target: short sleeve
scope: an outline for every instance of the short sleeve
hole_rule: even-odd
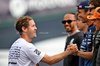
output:
[[[29,58],[30,59],[36,64],[43,58],[45,54],[43,53],[34,46],[34,45],[30,43],[26,50],[26,54]]]

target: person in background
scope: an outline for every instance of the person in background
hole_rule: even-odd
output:
[[[91,14],[92,16],[96,7],[100,7],[100,0],[90,0],[89,5],[89,13],[87,17],[91,16]]]
[[[88,25],[87,24],[82,22],[80,18],[78,18],[78,22],[77,26],[79,30],[83,32],[83,40],[85,40],[86,36],[87,28],[88,30]],[[84,61],[85,59],[79,56],[79,66],[84,66]],[[82,43],[81,42],[80,48],[83,47],[84,49],[84,44]],[[80,49],[78,50],[82,51],[84,50]]]
[[[93,66],[100,66],[100,7],[97,7],[95,10],[93,15],[87,18],[93,20],[94,22],[95,27],[96,25],[96,32],[95,32],[93,37],[94,45],[93,59]]]
[[[91,18],[91,16],[94,14],[94,11],[95,11],[96,7],[100,7],[100,0],[90,0],[90,2],[89,2],[89,15],[87,17],[88,19]],[[98,45],[96,45],[95,41],[94,44],[93,43],[95,49],[94,49],[94,52],[93,52],[93,61],[92,62],[93,62],[93,66],[96,66],[96,61],[98,61],[96,60],[96,56],[97,56],[98,48],[97,46],[99,46],[99,44]],[[97,34],[98,35],[98,31],[95,32],[95,34]],[[94,19],[94,25],[96,23]],[[96,29],[97,30],[97,28]],[[92,20],[93,21],[93,20]],[[99,24],[98,24],[99,25]],[[97,26],[96,26],[97,27]],[[95,46],[96,45],[96,46]]]
[[[88,25],[85,23],[83,23],[81,19],[78,15],[78,13],[76,13],[77,21],[77,26],[79,30],[83,33],[83,41],[85,39],[87,30],[88,29]],[[79,66],[84,66],[84,61],[85,59],[81,57],[79,57]],[[83,43],[81,43],[79,50],[82,51],[80,48],[82,47],[85,48],[82,46],[85,46],[81,44]]]
[[[66,15],[65,13],[64,20],[63,19],[62,23],[64,26],[68,34],[66,41],[65,49],[66,51],[67,46],[71,44],[72,43],[77,44],[78,48],[79,48],[82,41],[83,34],[78,30],[76,23],[76,19],[75,14],[71,13],[67,13]],[[70,55],[72,54],[68,55],[65,59],[64,57],[63,66],[78,66],[79,64],[79,57],[75,55]]]
[[[79,66],[92,66],[92,60],[91,60],[93,56],[94,47],[93,44],[93,38],[92,40],[93,36],[93,32],[95,32],[95,28],[94,21],[92,21],[88,19],[87,18],[87,17],[89,13],[89,8],[88,1],[82,1],[78,6],[78,15],[82,22],[87,24],[88,26],[87,32],[84,34],[84,38],[81,44],[80,49],[78,49],[77,54],[77,56],[81,56],[79,58],[80,63],[79,61]]]
[[[80,18],[78,18],[78,22],[77,26],[79,30],[83,32],[85,34],[87,31],[88,25],[87,24],[82,22]]]
[[[12,45],[9,51],[8,64],[8,66],[39,66],[39,64],[37,63],[41,62],[39,61],[44,62],[50,65],[51,65],[58,62],[73,52],[76,52],[77,50],[78,49],[74,50],[69,50],[67,49],[63,52],[59,54],[53,56],[49,56],[46,54],[37,49],[32,43],[29,42],[31,42],[33,38],[37,37],[36,32],[37,28],[34,21],[31,17],[27,16],[25,16],[20,18],[19,18],[15,24],[15,27],[18,32],[19,32],[20,36],[21,37],[17,39]],[[75,48],[75,44],[76,45],[75,43],[73,46],[72,44],[73,48]]]
[[[76,13],[77,21],[77,27],[81,32],[82,30],[83,35],[87,32],[88,25],[87,24],[82,22],[81,20],[82,19],[78,17],[78,13]],[[84,37],[85,36],[83,36],[83,37]]]

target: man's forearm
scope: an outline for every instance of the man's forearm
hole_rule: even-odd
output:
[[[60,61],[70,54],[72,53],[68,50],[69,51],[66,51],[57,55],[51,56],[51,64],[49,65],[51,65]]]
[[[46,53],[45,55],[42,59],[41,61],[46,63],[50,65],[51,65],[60,61],[70,54],[74,53],[78,50],[76,49],[70,49],[72,50],[66,49],[65,51],[59,54],[52,56],[48,56]],[[76,45],[77,44],[73,44],[72,47],[75,47]],[[70,47],[70,46],[69,45],[69,47]]]
[[[88,52],[78,51],[77,56],[84,57],[82,58],[88,59],[92,59],[93,53],[94,52]]]
[[[77,56],[84,57],[82,58],[88,59],[92,59],[93,56],[94,46],[92,46],[92,50],[93,51],[89,52],[78,51]]]
[[[52,56],[48,56],[46,53],[45,55],[41,61],[46,63],[50,65],[51,65],[60,61],[70,54],[72,53],[68,50],[64,51],[65,52]]]

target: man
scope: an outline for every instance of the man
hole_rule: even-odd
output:
[[[76,43],[78,45],[78,49],[82,41],[82,33],[77,29],[76,20],[75,14],[69,13],[67,14],[64,16],[64,20],[61,22],[63,23],[66,30],[68,34],[68,36],[66,40],[66,43],[65,50],[69,44],[70,46],[70,43]],[[78,64],[79,60],[79,57],[77,56],[72,55],[68,55],[65,59],[64,57],[64,62],[63,66],[78,66],[79,62]]]
[[[82,31],[82,32],[84,35],[87,31],[88,26],[87,23],[83,23],[81,19],[78,15],[78,11],[76,14],[77,24],[77,26],[78,30]]]
[[[89,17],[88,18],[88,19],[92,19],[93,20],[96,27],[96,31],[94,37],[94,46],[93,59],[93,66],[100,66],[100,7],[97,7],[94,12],[93,16]]]
[[[88,27],[88,29],[86,33],[84,34],[84,38],[81,44],[80,49],[79,51],[78,49],[77,56],[81,56],[79,58],[80,63],[79,61],[79,66],[92,66],[92,61],[91,61],[93,54],[93,49],[94,51],[93,46],[93,39],[92,41],[93,34],[94,30],[95,32],[95,27],[93,23],[95,22],[93,22],[88,19],[87,18],[88,13],[89,9],[88,11],[89,6],[88,8],[89,4],[88,6],[88,1],[82,1],[78,6],[78,14],[81,19],[83,23],[87,23]]]
[[[20,38],[15,41],[11,47],[9,51],[9,53],[8,66],[36,66],[37,63],[39,63],[39,61],[45,62],[46,63],[50,65],[51,65],[58,62],[64,58],[68,55],[72,53],[72,52],[76,52],[76,50],[73,50],[71,51],[67,49],[66,48],[65,52],[63,52],[57,55],[51,56],[47,56],[49,55],[45,54],[37,49],[32,43],[29,42],[33,41],[31,40],[37,36],[36,33],[37,28],[36,28],[34,20],[30,17],[29,16],[25,16],[20,18],[19,18],[15,25],[16,30],[20,33]],[[73,47],[75,46],[74,44]]]
[[[81,31],[82,31],[84,35],[87,31],[88,26],[85,22],[84,24],[79,16],[78,18],[78,13],[76,17],[77,17],[77,28]]]
[[[88,29],[88,25],[87,24],[82,22],[80,18],[78,16],[78,21],[77,26],[80,31],[82,31],[83,35],[83,41],[85,39],[87,30]],[[79,66],[84,66],[84,61],[85,59],[81,57],[79,57]],[[84,44],[82,45],[81,43],[79,50],[80,49],[80,51],[84,51],[82,50],[84,47]],[[82,47],[83,47],[81,50],[80,48]]]
[[[94,11],[96,7],[100,7],[100,0],[90,0],[89,5],[89,14],[90,16],[93,15]],[[89,16],[88,15],[88,17],[89,17]]]
[[[88,6],[90,6],[88,5],[88,1],[83,1],[78,5],[78,16],[80,19],[82,23],[87,24],[87,22],[89,22],[89,20],[87,19],[87,15],[88,15]],[[83,35],[83,40],[80,46],[79,50],[84,52],[86,52],[86,45],[84,40],[86,39],[86,32],[87,32],[87,30],[82,32],[84,32],[84,35]],[[85,59],[79,56],[79,66],[85,66],[85,63],[84,63]],[[84,28],[83,28],[84,29]],[[86,28],[87,29],[87,28]]]
[[[89,2],[89,16],[87,16],[88,19],[91,18],[91,15],[93,15],[94,14],[94,11],[96,7],[100,7],[100,0],[90,0],[90,2]],[[94,56],[96,56],[96,52],[98,51],[98,48],[97,49],[94,49],[94,53],[93,53],[93,66],[96,66],[96,58]],[[96,31],[96,34],[98,34],[99,35],[98,31]],[[94,45],[94,48],[96,47],[95,45],[96,43],[93,44]],[[96,22],[93,23],[95,24]],[[97,30],[97,28],[96,29]],[[98,25],[99,25],[99,24]],[[97,27],[97,26],[96,26]],[[97,45],[98,46],[98,45]]]
[[[81,20],[83,23],[87,23],[88,24],[87,22],[91,21],[87,19],[89,6],[88,3],[88,1],[82,1],[77,7],[78,11],[78,15]]]

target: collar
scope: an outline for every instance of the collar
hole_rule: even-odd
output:
[[[68,33],[68,37],[70,37],[80,32],[78,29],[73,33],[71,34]]]
[[[91,26],[94,22],[94,21],[91,23]]]
[[[89,27],[93,25],[94,23],[94,21],[93,21]]]

